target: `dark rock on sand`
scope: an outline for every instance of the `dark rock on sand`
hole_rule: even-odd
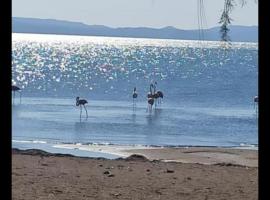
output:
[[[171,170],[167,169],[166,172],[169,173],[174,173],[174,170]]]
[[[132,155],[124,159],[127,161],[145,161],[143,162],[149,161],[146,157],[141,155],[135,154]]]

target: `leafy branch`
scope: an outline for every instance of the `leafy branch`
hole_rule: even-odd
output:
[[[230,15],[233,9],[237,4],[235,0],[225,0],[224,3],[224,8],[221,16],[220,19],[219,23],[221,24],[220,30],[221,36],[221,40],[226,42],[229,41],[230,41],[229,32],[230,29],[227,27],[231,24],[232,18],[231,19]],[[237,1],[241,4],[241,7],[245,6],[247,4],[247,0],[241,0]],[[255,3],[257,3],[257,0],[255,0]]]

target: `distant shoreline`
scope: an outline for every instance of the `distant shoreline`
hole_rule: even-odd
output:
[[[87,25],[82,23],[76,22],[48,19],[26,18],[12,17],[12,32],[17,33],[27,33],[46,34],[69,35],[92,36],[114,37],[133,38],[163,39],[186,40],[199,40],[201,39],[207,41],[221,41],[220,31],[220,27],[215,27],[207,29],[204,29],[204,38],[200,38],[198,30],[184,30],[169,26],[162,28],[134,27],[113,28],[101,25]],[[258,42],[258,26],[244,26],[234,25],[229,27],[229,34],[232,42]]]

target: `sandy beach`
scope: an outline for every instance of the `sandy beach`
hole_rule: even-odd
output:
[[[168,200],[181,199],[201,199],[206,200],[215,199],[258,199],[258,151],[254,150],[219,148],[202,148],[194,147],[192,148],[132,149],[124,149],[119,148],[118,150],[125,154],[125,158],[112,160],[101,158],[92,158],[78,157],[62,154],[52,154],[39,150],[24,150],[13,149],[12,154],[12,199],[25,199],[29,200],[34,199],[101,199],[164,199]]]

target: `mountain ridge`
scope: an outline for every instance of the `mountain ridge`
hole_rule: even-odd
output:
[[[51,34],[76,35],[91,36],[121,37],[143,38],[166,39],[193,40],[199,40],[199,31],[195,29],[187,30],[179,29],[172,26],[168,26],[160,28],[136,27],[122,27],[114,28],[102,25],[88,25],[81,22],[73,22],[64,20],[48,19],[30,18],[12,17],[12,32],[17,33],[28,33]],[[234,25],[229,27],[230,31],[229,33],[230,37],[233,42],[258,42],[258,26],[248,26]],[[204,40],[219,41],[220,39],[219,27],[213,27],[208,29],[204,29]]]

